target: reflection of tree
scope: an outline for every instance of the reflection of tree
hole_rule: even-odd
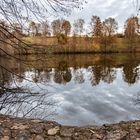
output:
[[[11,91],[13,90],[9,89],[10,90],[7,89],[13,86],[13,87],[17,86],[15,87],[19,88],[19,85],[16,84],[17,82],[22,83],[25,76],[24,73],[25,70],[23,66],[25,64],[18,63],[20,62],[13,60],[15,59],[10,59],[7,57],[1,57],[0,60],[0,67],[1,65],[0,70],[0,90],[4,89],[6,91],[12,90]]]
[[[77,83],[81,84],[84,83],[85,79],[84,78],[84,74],[82,70],[83,69],[78,69],[80,70],[76,70],[74,74],[74,79]]]
[[[72,77],[71,70],[69,69],[67,69],[64,74],[63,77],[63,78],[66,82],[70,82]]]
[[[0,68],[0,86],[1,84],[0,88],[3,84],[3,87],[5,85],[9,85],[10,83],[11,80],[12,82],[12,75],[6,71],[4,69]]]
[[[33,91],[31,90],[25,90],[23,89],[27,87],[19,87],[19,84],[16,83],[19,83],[24,84],[23,80],[24,80],[27,78],[30,80],[30,77],[27,77],[26,71],[31,72],[29,68],[27,70],[26,68],[27,66],[12,59],[8,59],[7,57],[2,57],[4,58],[0,58],[0,65],[4,67],[4,68],[1,67],[0,70],[0,113],[6,114],[7,115],[11,115],[25,117],[30,117],[43,118],[49,115],[51,115],[54,111],[52,107],[54,106],[54,102],[51,100],[49,95],[45,93],[41,93],[44,91],[40,89],[40,93],[33,93]],[[44,70],[44,73],[42,68],[38,69],[34,66],[34,70],[35,68],[37,70],[32,72],[38,73],[37,74],[37,78],[38,76],[40,81],[44,80],[42,78],[42,77],[45,79],[44,75],[46,75]],[[50,69],[47,69],[46,72],[50,72]],[[35,85],[33,81],[30,83]],[[26,82],[31,82],[27,80],[26,80]],[[51,109],[53,112],[50,112]],[[4,69],[5,67],[7,70]],[[13,72],[14,74],[14,75],[12,74]]]
[[[49,82],[51,78],[51,74],[52,70],[53,69],[49,68],[45,70],[41,69],[37,69],[39,70],[35,69],[33,70],[32,79],[35,83],[42,83],[43,82],[44,83]]]
[[[116,77],[116,70],[112,67],[114,67],[114,63],[116,63],[111,59],[113,58],[108,55],[104,55],[102,59],[101,58],[102,72],[101,71],[102,75],[101,77],[104,82],[108,83],[112,83]]]
[[[72,55],[64,56],[58,55],[60,56],[52,56],[52,58],[44,57],[42,55],[43,61],[33,61],[32,60],[40,56],[28,56],[27,61],[31,61],[33,62],[29,69],[26,65],[25,65],[14,60],[5,58],[0,59],[0,64],[2,65],[10,71],[14,72],[14,76],[9,72],[1,68],[0,71],[0,86],[2,85],[9,86],[9,87],[15,82],[22,84],[25,81],[24,78],[27,78],[31,80],[37,84],[42,82],[43,86],[46,82],[46,85],[52,80],[57,83],[61,84],[65,84],[71,81],[71,79],[75,80],[78,83],[83,83],[85,80],[85,76],[86,76],[84,72],[87,68],[90,73],[90,79],[92,86],[95,86],[99,84],[101,80],[104,82],[109,83],[113,82],[113,81],[116,77],[116,69],[123,66],[123,74],[124,80],[130,84],[137,82],[140,76],[139,68],[137,67],[139,64],[139,56],[135,55],[136,56],[129,55],[121,57],[119,57],[115,55],[108,55],[88,56],[90,57],[76,55],[74,56]],[[24,57],[21,59],[25,59]],[[73,58],[75,58],[74,62]],[[87,58],[87,60],[84,59]],[[88,67],[91,66],[93,67]]]
[[[92,86],[95,86],[99,84],[101,79],[101,67],[99,66],[94,66],[93,68],[92,66],[91,74],[92,72],[91,78],[90,78]]]
[[[96,66],[92,67],[91,72],[92,74],[90,78],[92,86],[95,86],[99,84],[101,79],[102,81],[103,79],[103,81],[108,83],[112,83],[116,77],[116,75],[115,77],[116,73],[115,69],[114,69],[109,66],[98,66],[94,65]]]
[[[103,81],[108,83],[112,83],[116,77],[116,73],[115,69],[111,68],[110,67],[110,66],[106,67],[105,67],[102,72],[102,79]]]
[[[11,78],[13,78],[12,74],[7,71],[1,67],[0,68],[0,92],[1,92],[5,91],[2,89],[5,87],[7,87],[11,85],[11,81],[13,81],[13,79]],[[2,61],[5,59],[0,58],[0,65],[1,65],[7,69],[9,69],[9,68],[10,64],[9,66],[10,61]]]
[[[66,62],[62,61],[61,63],[60,61],[58,68],[57,67],[54,71],[54,78],[53,78],[56,83],[63,84],[70,82],[72,77],[71,71],[68,67]]]
[[[131,63],[124,65],[123,70],[124,75],[123,73],[124,81],[125,81],[129,84],[133,84],[137,82],[139,78],[139,68],[137,68],[137,65],[133,63],[129,62]]]
[[[63,84],[61,83],[63,83],[63,79],[62,76],[63,76],[62,72],[56,69],[55,68],[54,75],[54,79],[55,83]]]
[[[11,79],[11,74],[6,71],[1,67],[0,68],[0,85],[6,83],[4,82],[9,82]],[[10,62],[6,62],[2,60],[4,59],[0,58],[0,65],[4,65],[2,66],[7,68],[9,66],[8,63]]]
[[[91,81],[92,86],[95,86],[99,84],[101,80],[102,80],[107,83],[112,83],[116,77],[116,71],[114,67],[114,65],[116,62],[112,59],[113,57],[109,55],[102,55],[102,56],[92,68],[91,70],[90,70],[92,74],[90,79]]]
[[[124,81],[128,83],[129,84],[133,84],[137,82],[139,78],[140,74],[139,76],[140,72],[138,67],[139,65],[139,61],[137,61],[137,57],[136,56],[138,55],[131,54],[127,59],[127,60],[124,65],[123,70],[123,75]]]

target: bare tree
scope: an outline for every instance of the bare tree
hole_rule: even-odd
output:
[[[29,0],[20,0],[22,1],[16,0],[1,0],[0,3],[0,13],[2,17],[9,21],[13,21],[14,19],[18,19],[19,22],[22,23],[22,20],[20,19],[28,20],[44,18],[44,17],[49,15],[47,14],[55,11],[57,13],[62,12],[65,14],[70,14],[73,9],[74,8],[78,8],[82,7],[82,4],[86,1],[80,0],[65,0],[61,1],[55,0],[41,0],[37,1]]]
[[[93,36],[97,37],[101,36],[102,29],[102,25],[100,17],[96,16],[92,16],[90,24],[91,30],[92,37]]]
[[[0,39],[0,40],[4,45],[6,47],[2,48],[0,45],[0,54],[1,52],[7,56],[11,57],[17,60],[23,62],[21,63],[26,63],[26,61],[18,57],[7,52],[5,48],[6,48],[7,45],[18,51],[20,51],[20,49],[24,49],[31,48],[31,46],[30,46],[23,41],[21,37],[17,37],[13,32],[18,30],[14,25],[13,23],[15,22],[19,24],[21,29],[25,32],[28,32],[28,25],[29,21],[35,21],[40,22],[44,21],[45,17],[48,17],[49,15],[58,14],[62,14],[60,13],[66,14],[70,14],[73,9],[74,8],[78,8],[82,7],[82,6],[85,1],[81,0],[65,0],[61,1],[55,0],[40,0],[36,1],[30,0],[0,0],[0,16],[7,25],[6,27],[5,24],[1,23],[0,26],[0,35],[4,37]],[[14,75],[14,73],[13,72],[8,70],[5,66],[1,65],[0,64],[0,69],[2,69],[9,72]],[[0,84],[0,92],[3,91],[7,91]],[[34,24],[33,23],[34,29],[34,30],[37,33],[36,25]],[[20,75],[16,75],[19,76],[20,78]]]
[[[35,22],[33,21],[31,21],[29,25],[29,30],[31,30],[31,35],[34,36],[37,34],[37,27]]]
[[[51,24],[54,37],[55,36],[57,36],[57,35],[62,33],[62,19],[56,19],[58,20],[54,20]]]
[[[69,33],[70,35],[71,29],[71,24],[68,20],[64,20],[62,24],[62,29],[66,37],[68,36]]]
[[[116,22],[114,18],[107,18],[109,19],[105,19],[105,21],[103,23],[103,34],[107,34],[105,35],[110,36],[114,35],[118,27],[118,23]]]
[[[124,26],[125,30],[126,31],[124,31],[126,39],[129,41],[131,48],[132,50],[133,48],[134,43],[138,42],[137,41],[139,29],[140,27],[138,23],[138,18],[136,17],[131,17],[127,19],[125,23],[125,28]]]
[[[47,20],[41,23],[41,25],[42,35],[45,36],[50,36],[50,26],[48,20]]]
[[[115,36],[114,36],[118,27],[118,23],[116,22],[114,18],[108,18],[107,20],[106,18],[104,22],[103,20],[102,27],[102,32],[100,40],[100,43],[104,46],[104,50],[106,53],[107,46],[114,42]]]
[[[73,29],[74,27],[73,31],[74,35],[80,35],[81,36],[84,30],[84,23],[85,23],[84,19],[80,19],[82,18],[78,19],[75,21],[74,20]]]

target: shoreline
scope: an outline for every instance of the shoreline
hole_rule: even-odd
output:
[[[134,121],[125,122],[121,122],[117,124],[112,124],[100,126],[91,126],[81,127],[63,126],[55,122],[53,122],[42,120],[29,119],[12,117],[13,116],[0,115],[0,139],[3,140],[140,140],[140,120]]]

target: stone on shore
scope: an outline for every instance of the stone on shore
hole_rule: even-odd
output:
[[[0,115],[0,140],[140,140],[140,121],[121,122],[117,124],[105,125],[101,126],[85,127],[75,127],[63,126],[58,124],[54,122],[45,121],[41,120],[35,120],[20,118],[16,118],[8,116]]]

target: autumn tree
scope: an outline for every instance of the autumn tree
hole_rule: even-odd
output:
[[[41,23],[36,23],[36,35],[41,35]]]
[[[125,30],[124,33],[126,38],[130,44],[131,48],[132,49],[133,49],[133,45],[137,42],[139,27],[138,22],[138,18],[136,17],[131,17],[127,19],[125,23],[125,27],[124,25]]]
[[[53,35],[57,37],[59,43],[64,44],[67,42],[67,37],[69,33],[70,35],[71,29],[71,25],[69,21],[62,19],[56,19],[58,20],[54,20],[51,24],[53,33]]]
[[[105,53],[107,49],[107,46],[114,42],[115,38],[115,36],[114,36],[117,30],[118,26],[118,24],[114,18],[107,18],[109,19],[105,19],[102,23],[102,32],[100,40],[101,45],[103,45],[104,49]]]
[[[60,19],[56,19],[58,20],[54,20],[51,24],[52,30],[54,36],[58,36],[57,35],[62,33],[62,20]]]
[[[70,34],[71,30],[71,23],[67,20],[63,20],[62,26],[62,30],[66,37]]]
[[[92,37],[93,36],[97,37],[101,36],[102,30],[102,25],[100,17],[96,16],[92,16],[90,24],[91,30]]]
[[[29,31],[31,31],[31,35],[35,36],[37,33],[37,27],[35,22],[33,21],[32,20],[29,24]]]
[[[108,36],[113,36],[115,34],[118,27],[118,23],[116,22],[114,18],[110,18],[106,19],[103,23],[104,30],[103,33],[105,30],[105,34]]]
[[[85,23],[84,19],[80,19],[82,18],[75,20],[73,26],[74,30],[73,28],[73,34],[76,35],[80,35],[81,36],[84,30],[84,23]]]
[[[29,22],[30,21],[35,21],[40,22],[45,21],[43,20],[47,18],[46,17],[54,15],[60,15],[62,14],[69,15],[74,8],[79,8],[80,10],[83,6],[82,5],[87,1],[83,0],[65,0],[61,1],[51,0],[41,0],[37,1],[29,0],[7,0],[0,0],[0,17],[5,20],[8,24],[8,25],[12,25],[14,21],[15,21],[23,27],[24,32],[29,32],[28,27],[26,26]],[[12,28],[12,27],[13,26],[9,27]]]
[[[47,20],[41,23],[41,25],[42,35],[45,36],[50,36],[50,26],[48,21]]]

